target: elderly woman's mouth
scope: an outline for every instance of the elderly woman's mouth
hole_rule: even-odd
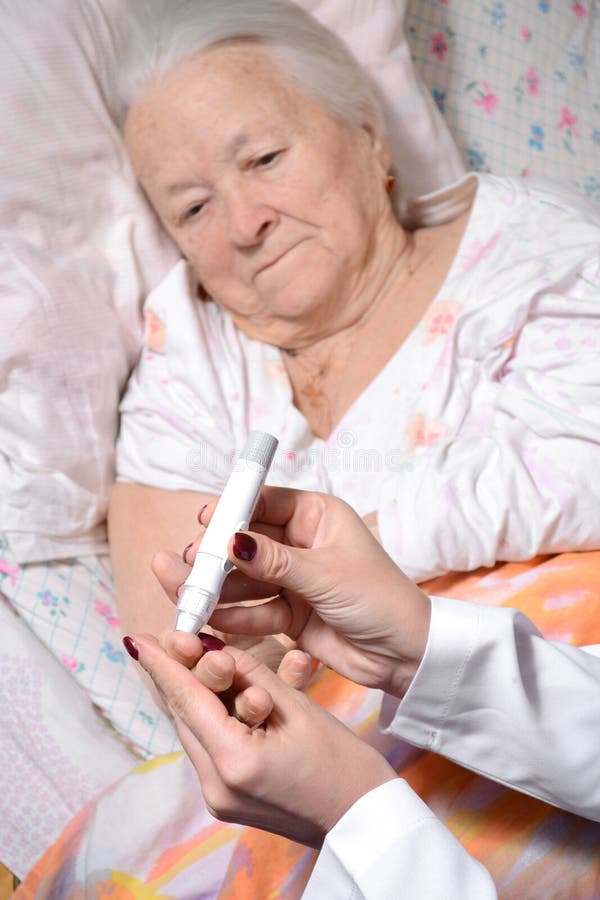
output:
[[[304,243],[304,239],[294,244],[285,250],[272,257],[258,268],[255,273],[255,277],[268,269],[273,267],[283,259],[289,256],[300,244]]]

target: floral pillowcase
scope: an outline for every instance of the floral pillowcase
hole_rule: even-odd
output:
[[[407,0],[405,31],[418,71],[441,109],[469,169],[499,174],[543,176],[569,180],[583,192],[600,203],[600,0],[482,0]]]

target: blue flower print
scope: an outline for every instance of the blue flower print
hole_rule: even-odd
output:
[[[64,609],[60,608],[60,606],[69,606],[69,598],[67,597],[60,598],[47,589],[37,593],[37,596],[40,601],[42,606],[47,607],[51,616],[61,615],[63,617],[67,615]]]
[[[595,176],[585,176],[582,182],[582,187],[586,195],[596,200],[600,200],[600,180]]]
[[[119,664],[125,666],[126,662],[125,652],[114,647],[109,641],[105,641],[99,652],[102,653],[111,661]]]
[[[576,48],[569,48],[566,52],[566,56],[569,63],[571,67],[577,71],[582,70],[584,58],[583,53]]]
[[[505,23],[507,16],[505,7],[505,3],[498,0],[492,4],[492,7],[487,10],[489,13],[492,25],[497,28],[502,29]]]
[[[550,8],[550,3],[546,0],[540,0],[540,2],[538,2],[538,7],[542,13],[548,13]]]
[[[537,125],[531,125],[531,135],[528,142],[530,146],[538,150],[543,150],[543,143],[545,136],[544,130],[541,126]]]
[[[467,165],[469,169],[476,171],[489,171],[486,165],[487,161],[487,157],[485,153],[478,144],[466,148]]]
[[[432,91],[432,95],[435,102],[438,108],[442,114],[445,114],[445,110],[446,92],[441,90],[435,87]]]
[[[154,724],[154,720],[152,716],[142,710],[138,710],[138,715],[145,724],[150,726]]]

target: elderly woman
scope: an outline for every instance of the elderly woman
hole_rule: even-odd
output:
[[[118,109],[131,159],[145,193],[185,258],[147,300],[147,344],[123,401],[117,484],[111,502],[110,533],[123,628],[156,632],[172,621],[172,607],[151,574],[150,561],[158,548],[182,549],[195,535],[200,507],[223,487],[232,458],[252,427],[276,433],[283,449],[271,478],[277,483],[340,494],[377,530],[388,553],[414,579],[552,552],[600,547],[600,480],[596,477],[600,428],[599,216],[564,188],[490,176],[472,176],[434,201],[455,213],[445,224],[407,229],[395,215],[393,166],[378,99],[366,75],[338,40],[291,3],[270,1],[162,3],[148,28],[133,25],[120,74]]]

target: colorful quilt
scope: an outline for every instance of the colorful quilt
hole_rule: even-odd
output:
[[[184,755],[175,752],[141,764],[80,811],[53,846],[43,856],[14,895],[16,900],[107,898],[114,900],[202,900],[295,900],[301,896],[315,860],[315,851],[254,829],[216,822],[205,811],[195,773]],[[308,689],[311,695],[384,752],[398,771],[456,835],[463,845],[491,871],[502,899],[537,900],[542,897],[588,900],[600,896],[600,826],[494,783],[436,755],[385,739],[377,730],[378,696],[323,668]],[[522,563],[503,563],[489,570],[443,576],[424,586],[430,592],[490,605],[518,607],[534,621],[547,637],[578,645],[600,643],[600,552],[562,554]]]

